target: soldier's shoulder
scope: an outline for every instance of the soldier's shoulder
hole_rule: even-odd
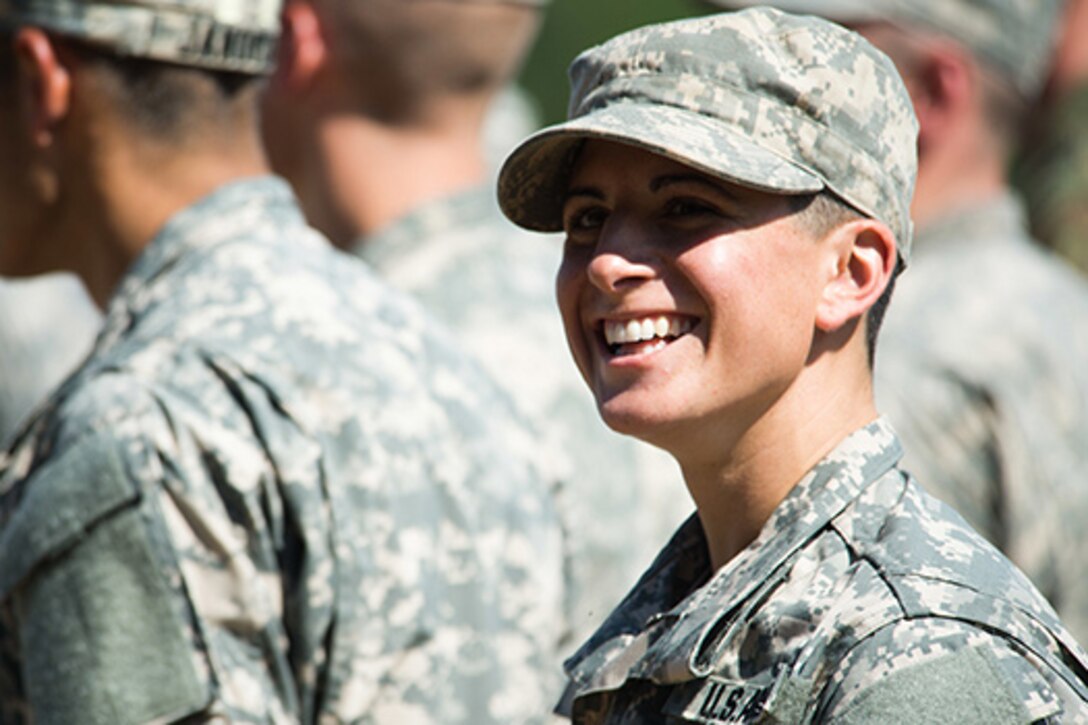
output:
[[[59,391],[40,411],[30,427],[37,441],[47,443],[44,447],[50,451],[60,451],[79,444],[83,439],[94,437],[102,441],[122,441],[145,433],[149,420],[162,417],[162,411],[156,403],[150,383],[132,370],[120,363],[103,370],[91,371],[75,379]]]
[[[895,621],[857,643],[836,667],[819,700],[823,718],[834,723],[884,722],[893,723],[920,722],[1033,722],[1062,717],[1084,717],[1086,685],[1059,661],[1052,662],[1031,652],[1019,642],[1001,632],[954,619],[922,618]]]
[[[10,451],[0,467],[0,600],[38,566],[78,543],[97,523],[138,502],[143,494],[141,482],[149,468],[158,465],[153,442],[154,430],[165,430],[167,425],[151,399],[132,378],[114,375],[96,379],[74,390],[36,420],[29,434]]]
[[[864,493],[855,506],[836,519],[836,527],[847,531],[853,547],[880,570],[883,576],[895,589],[910,614],[912,605],[921,609],[933,606],[927,593],[938,586],[963,591],[948,607],[971,600],[967,592],[990,600],[1007,602],[1047,620],[1054,615],[1040,595],[1023,574],[1002,554],[966,523],[957,512],[925,491],[908,475],[897,469]],[[866,510],[881,510],[880,517],[867,517]],[[914,595],[903,598],[911,590]]]
[[[875,578],[894,600],[898,614],[885,622],[905,621],[919,624],[907,630],[923,644],[902,640],[903,647],[923,646],[931,625],[938,632],[951,621],[974,632],[984,632],[1013,648],[1031,651],[1052,670],[1063,670],[1067,658],[1081,661],[1080,668],[1087,670],[1084,654],[1059,619],[1054,610],[1023,573],[965,523],[951,508],[921,490],[914,481],[909,481],[887,513],[847,532],[856,555],[874,570]],[[865,625],[865,613],[851,609],[844,616],[853,624]],[[862,509],[874,502],[863,497],[858,503]]]

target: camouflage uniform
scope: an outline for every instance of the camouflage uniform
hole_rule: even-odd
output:
[[[89,350],[100,321],[98,313],[77,280],[70,276],[50,275],[41,278],[0,281],[0,444],[14,433],[20,423],[77,365]]]
[[[1088,660],[1029,582],[948,508],[926,494],[895,465],[902,451],[890,427],[882,419],[848,437],[789,493],[748,548],[715,573],[711,570],[703,531],[695,516],[683,527],[600,631],[567,663],[572,682],[561,708],[578,723],[715,722],[842,723],[943,722],[968,723],[1084,722],[1088,715],[1088,683],[1081,679]]]
[[[954,505],[966,519],[1028,574],[1082,642],[1088,635],[1088,583],[1082,573],[1088,552],[1088,485],[1088,365],[1088,287],[1077,273],[1038,247],[1027,235],[1021,205],[1009,195],[947,215],[920,230],[910,273],[903,278],[887,314],[876,371],[878,402],[900,431],[907,451],[906,466],[936,495]]]
[[[611,432],[598,417],[594,403],[568,354],[552,288],[560,254],[557,240],[532,239],[501,216],[490,187],[482,187],[423,205],[377,234],[361,239],[354,250],[388,282],[409,292],[451,329],[465,348],[472,351],[546,437],[541,443],[556,476],[567,482],[559,494],[566,529],[569,572],[567,614],[574,645],[590,635],[693,507],[689,497],[680,494],[682,483],[675,464],[662,452]]]
[[[717,571],[711,569],[707,541],[697,517],[683,527],[616,611],[568,663],[570,683],[558,710],[580,723],[705,722],[1088,722],[1088,660],[1041,595],[1013,565],[896,466],[902,451],[889,424],[880,419],[847,437],[792,488],[748,547]],[[901,263],[910,260],[909,204],[914,182],[916,124],[908,95],[891,62],[857,35],[821,20],[762,9],[663,24],[627,33],[581,55],[572,66],[571,119],[528,138],[508,159],[499,180],[500,204],[509,217],[524,227],[549,231],[561,226],[560,210],[569,172],[585,139],[605,139],[656,153],[728,182],[785,195],[829,191],[862,214],[886,224],[897,241]]]
[[[0,721],[47,723],[130,723],[217,719],[233,722],[532,722],[546,714],[562,591],[561,536],[549,488],[534,462],[533,442],[505,397],[418,308],[307,227],[286,184],[269,176],[230,182],[172,217],[121,280],[90,358],[57,392],[0,461]],[[273,2],[171,4],[161,24],[139,25],[148,7],[97,4],[68,22],[50,15],[71,4],[15,2],[16,18],[76,34],[84,18],[92,42],[104,42],[111,29],[124,35],[118,50],[136,52],[140,28],[154,35],[145,55],[160,57],[176,42],[174,61],[250,71],[277,19]],[[263,12],[267,25],[228,25],[232,10]],[[190,41],[202,33],[208,55],[192,61]],[[190,11],[191,35],[171,23]]]
[[[1020,199],[1007,190],[975,205],[945,211],[920,231],[911,272],[902,278],[886,317],[876,371],[877,401],[898,429],[906,447],[906,466],[933,493],[953,505],[966,519],[1029,575],[1079,639],[1088,638],[1088,581],[1081,575],[1088,552],[1088,536],[1082,523],[1088,516],[1088,391],[1088,284],[1029,237]],[[1033,99],[1040,91],[1061,3],[1052,0],[782,0],[774,5],[817,12],[845,22],[883,20],[951,37],[1012,83],[1024,99]],[[717,5],[745,5],[737,0],[716,0]]]
[[[39,722],[133,722],[215,712],[238,721],[519,722],[546,710],[542,672],[550,665],[560,593],[560,543],[548,492],[526,460],[515,420],[494,390],[415,309],[305,227],[286,185],[271,178],[231,184],[173,218],[139,260],[110,304],[103,333],[88,363],[68,382],[3,462],[0,541],[5,723],[32,701]]]

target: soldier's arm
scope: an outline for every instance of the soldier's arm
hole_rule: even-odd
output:
[[[8,619],[18,685],[14,706],[28,714],[34,723],[134,723],[172,719],[202,710],[211,699],[208,683],[191,654],[194,634],[186,622],[176,566],[156,526],[157,512],[131,474],[138,461],[132,457],[133,449],[107,433],[88,434],[37,470],[22,486],[20,502],[3,530],[1,595]]]
[[[266,544],[260,533],[269,525],[250,510],[239,512],[245,483],[257,486],[268,471],[254,465],[238,467],[239,480],[226,481],[220,461],[193,431],[226,445],[236,459],[244,456],[247,440],[239,436],[227,439],[196,408],[142,387],[140,382],[121,374],[103,376],[66,402],[63,413],[51,428],[55,453],[36,465],[20,485],[21,495],[3,530],[0,551],[0,604],[11,613],[11,632],[20,680],[18,698],[37,723],[117,723],[231,721],[271,721],[297,709],[280,616],[283,596],[278,580],[261,556]]]

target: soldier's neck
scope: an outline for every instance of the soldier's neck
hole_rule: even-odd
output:
[[[178,146],[143,143],[131,140],[124,144],[104,143],[87,155],[71,182],[62,215],[70,229],[59,231],[73,242],[68,245],[70,267],[83,281],[92,298],[100,308],[105,306],[124,274],[172,216],[226,183],[267,173],[268,169],[255,133],[233,135],[231,144],[194,142]]]
[[[920,150],[917,181],[911,209],[912,217],[917,227],[922,227],[947,215],[998,196],[1007,188],[1006,164],[1003,155],[991,144],[976,140],[959,141],[954,135],[925,144]]]
[[[426,202],[448,196],[483,183],[486,178],[486,166],[480,143],[478,123],[472,122],[449,125],[440,129],[413,128],[405,129],[384,126],[358,116],[345,116],[325,120],[316,138],[318,146],[315,163],[319,166],[306,175],[311,178],[298,189],[308,218],[340,248],[350,248],[361,238],[378,231]]]
[[[849,435],[879,417],[872,396],[871,377],[862,347],[856,354],[845,352],[829,353],[807,367],[771,407],[752,416],[750,421],[730,430],[740,415],[704,427],[717,431],[719,446],[700,445],[706,456],[677,456],[706,534],[711,562],[715,570],[729,562],[755,539],[777,507],[807,472]],[[854,339],[852,343],[856,348],[861,341]]]

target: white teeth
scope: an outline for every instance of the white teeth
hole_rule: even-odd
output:
[[[616,321],[609,321],[602,325],[606,341],[609,345],[631,343],[652,340],[656,338],[677,337],[686,333],[692,329],[693,323],[691,319],[686,317],[668,316],[664,315],[640,320]]]

